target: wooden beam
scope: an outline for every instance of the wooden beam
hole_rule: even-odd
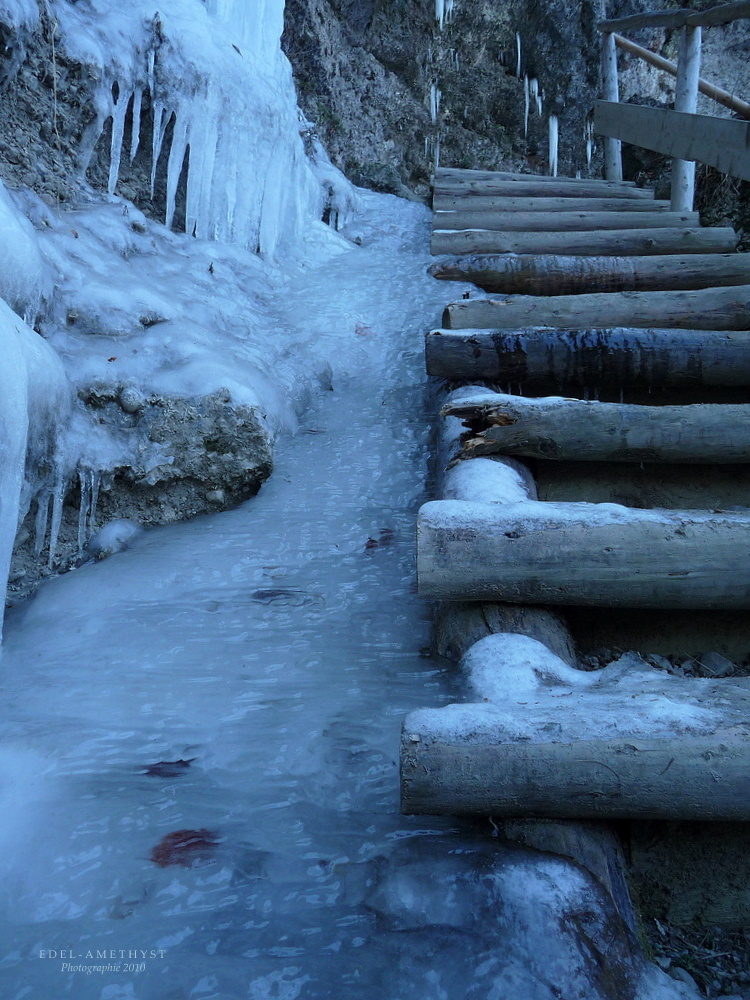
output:
[[[579,212],[583,211],[602,212],[667,212],[671,209],[669,201],[643,197],[625,198],[597,197],[524,197],[466,194],[448,195],[434,194],[433,199],[433,211],[438,212],[463,210],[470,211],[546,212]]]
[[[436,182],[452,180],[523,182],[533,181],[543,184],[554,185],[562,181],[567,181],[571,183],[580,183],[576,178],[554,178],[547,175],[493,170],[456,168],[439,166],[435,171],[434,176]],[[605,188],[614,186],[604,179],[591,179],[587,182]],[[634,181],[624,181],[615,186],[632,189],[636,186]]]
[[[701,52],[701,28],[686,26],[681,31],[678,60],[678,70],[676,82],[674,108],[676,112],[696,113]],[[672,163],[671,194],[671,208],[673,212],[692,211],[694,202],[695,178],[695,161],[675,157]]]
[[[568,329],[575,327],[631,326],[647,328],[659,325],[685,329],[750,330],[750,285],[692,290],[604,293],[539,297],[531,296],[514,296],[460,300],[447,305],[443,315],[443,326],[449,329],[519,329],[533,326]]]
[[[468,211],[462,209],[451,211],[442,211],[433,213],[433,231],[485,230],[507,232],[560,232],[692,227],[699,226],[699,214],[690,210],[662,212],[596,211],[574,211],[546,213],[487,210],[483,211]]]
[[[534,176],[529,176],[516,180],[448,179],[434,182],[433,189],[438,194],[454,195],[459,193],[471,195],[504,195],[516,197],[578,197],[641,198],[654,199],[654,190],[596,180],[579,180],[560,178],[547,178],[541,179]]]
[[[475,401],[465,399],[447,406],[442,413],[461,418],[471,430],[464,442],[464,457],[469,458],[495,455],[528,457],[548,460],[694,464],[750,464],[750,404],[701,404],[654,406],[630,405],[554,397],[532,398],[498,394]]]
[[[431,600],[501,601],[520,604],[729,610],[750,608],[750,516],[744,513],[629,509],[615,504],[527,502],[510,505],[443,500],[424,504],[419,512],[417,556],[419,595]]]
[[[598,29],[603,32],[617,32],[629,30],[639,30],[645,28],[662,28],[675,29],[688,25],[694,27],[708,27],[730,23],[736,20],[750,17],[750,0],[737,0],[737,2],[729,3],[698,12],[682,9],[678,9],[648,12],[599,22]]]
[[[427,374],[448,379],[486,379],[524,388],[553,390],[560,386],[578,387],[643,388],[718,386],[750,386],[750,332],[723,332],[692,330],[619,328],[550,330],[532,329],[509,331],[466,330],[462,331],[436,330],[427,334],[425,347]]]
[[[606,101],[619,103],[619,89],[617,55],[614,36],[612,33],[603,33],[602,40],[601,67],[603,86],[603,96]],[[622,166],[621,141],[615,137],[605,137],[604,146],[604,165],[605,177],[610,181],[622,181],[623,177]]]
[[[750,122],[699,115],[627,104],[612,104],[597,100],[595,107],[595,131],[600,134],[616,136],[629,143],[685,160],[699,160],[733,176],[750,181]]]
[[[443,280],[471,282],[488,292],[539,296],[596,292],[645,291],[672,289],[692,289],[733,285],[750,284],[750,254],[690,254],[644,257],[583,257],[544,255],[505,256],[501,255],[484,255],[468,256],[433,264],[428,270],[433,277]]]
[[[477,253],[556,254],[591,256],[615,256],[702,253],[726,253],[735,250],[737,238],[733,230],[729,228],[656,228],[652,229],[560,233],[555,232],[505,233],[489,231],[465,231],[432,233],[431,250],[432,255]]]
[[[500,738],[472,739],[469,733],[435,734],[423,725],[435,719],[439,727],[440,710],[422,711],[406,718],[402,732],[401,753],[402,812],[414,814],[489,815],[499,818],[522,817],[749,821],[750,809],[747,787],[750,764],[750,733],[742,725],[707,736],[686,735],[651,739],[636,737],[594,740],[560,739],[556,742],[502,742]]]
[[[701,77],[698,82],[698,90],[705,96],[726,107],[745,119],[750,119],[750,104],[741,100],[728,92],[712,84]],[[678,65],[620,35],[614,35],[616,45],[623,50],[641,59],[651,65],[676,77]]]

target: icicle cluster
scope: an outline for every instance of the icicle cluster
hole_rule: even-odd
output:
[[[452,18],[454,6],[454,0],[435,0],[435,19],[438,23],[441,31],[443,30],[445,23],[449,22]]]
[[[185,230],[193,236],[238,244],[272,256],[281,242],[296,240],[311,217],[322,218],[326,194],[306,157],[302,143],[290,66],[278,47],[284,17],[281,0],[209,0],[206,6],[182,0],[164,0],[157,14],[147,0],[135,0],[125,8],[113,0],[92,0],[85,11],[57,1],[64,46],[84,63],[98,62],[102,78],[97,95],[98,119],[85,138],[84,159],[90,157],[107,121],[111,121],[109,192],[115,194],[124,156],[132,162],[140,151],[150,159],[152,195],[161,170],[166,174],[166,225],[174,223],[180,179],[186,177]]]

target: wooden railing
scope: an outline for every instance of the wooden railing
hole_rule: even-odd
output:
[[[750,104],[699,78],[702,27],[727,24],[741,18],[750,18],[750,0],[738,0],[705,11],[671,10],[650,12],[602,22],[597,26],[603,35],[602,58],[603,100],[596,103],[594,127],[596,133],[604,136],[605,174],[608,180],[622,180],[621,141],[673,156],[671,211],[690,211],[694,206],[695,161],[701,161],[735,177],[750,180]],[[620,103],[617,64],[617,46],[676,77],[674,111]],[[677,64],[672,63],[624,38],[618,33],[624,30],[662,27],[681,30]],[[699,91],[747,120],[740,121],[695,114]]]

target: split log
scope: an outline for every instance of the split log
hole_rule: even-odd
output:
[[[525,604],[582,605],[608,607],[750,609],[750,518],[745,513],[696,511],[640,510],[609,504],[525,502],[510,506],[445,500],[426,503],[420,510],[418,528],[418,578],[420,594],[427,599],[469,601],[489,600]]]
[[[616,211],[657,212],[670,212],[670,201],[639,197],[622,198],[602,197],[549,197],[542,195],[535,197],[523,197],[468,194],[444,194],[436,193],[433,197],[433,212],[458,210],[475,211],[492,210],[496,211],[561,212],[589,211],[596,212]]]
[[[473,430],[463,445],[466,458],[497,454],[555,460],[651,463],[656,462],[694,464],[737,464],[750,462],[750,405],[724,404],[700,404],[657,406],[629,405],[552,397],[534,399],[498,394],[494,398],[450,403],[444,413],[463,419]]]
[[[429,272],[434,278],[470,282],[489,292],[509,294],[544,295],[577,294],[600,292],[694,289],[732,285],[750,284],[750,254],[677,254],[664,256],[636,257],[583,257],[542,255],[513,257],[496,255],[468,256],[431,265]]]
[[[736,248],[737,236],[731,228],[663,228],[624,230],[610,230],[563,233],[557,232],[507,233],[479,230],[432,233],[431,250],[432,255],[477,253],[556,254],[592,256],[650,255],[700,253],[730,253]]]
[[[433,214],[433,231],[438,232],[470,230],[483,230],[505,232],[561,232],[615,230],[639,230],[653,228],[683,228],[700,225],[698,212],[653,212],[607,211],[603,212],[579,211],[544,213],[537,212],[485,211],[468,211],[460,209],[452,211],[441,211]]]
[[[443,325],[448,329],[473,329],[490,328],[519,330],[530,326],[551,328],[592,327],[610,324],[637,327],[661,326],[686,329],[750,330],[750,284],[708,289],[583,294],[575,296],[551,296],[542,298],[531,296],[511,296],[504,298],[481,298],[462,300],[449,304],[443,313]]]
[[[746,794],[750,764],[750,731],[747,726],[717,732],[713,735],[645,739],[632,737],[619,739],[528,743],[494,741],[491,736],[481,743],[459,734],[423,732],[418,719],[428,714],[423,712],[407,717],[403,728],[401,756],[402,811],[413,814],[490,815],[497,817],[535,816],[539,817],[633,819],[750,820],[750,800]]]
[[[467,330],[463,331],[435,330],[426,335],[426,364],[429,375],[452,379],[493,379],[526,387],[599,386],[618,388],[646,388],[714,386],[750,386],[750,332],[732,332],[672,329],[637,329],[628,327],[581,330],[530,329],[514,331]]]

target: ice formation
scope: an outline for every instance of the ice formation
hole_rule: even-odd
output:
[[[71,405],[70,387],[59,359],[53,350],[11,310],[5,302],[0,299],[0,354],[4,362],[0,366],[0,586],[5,587],[18,524],[26,512],[36,485],[27,479],[27,456],[37,466],[43,459],[49,467],[55,468],[55,429],[64,422]]]
[[[552,176],[557,176],[558,166],[558,137],[559,133],[558,122],[558,117],[555,115],[550,115],[548,124],[549,134],[549,174]]]
[[[146,143],[153,192],[161,164],[166,164],[166,226],[173,225],[181,183],[185,188],[185,229],[188,235],[234,243],[272,257],[281,244],[299,240],[308,221],[322,217],[328,202],[338,198],[337,211],[343,214],[352,191],[343,178],[328,169],[324,156],[307,157],[303,146],[290,66],[278,45],[283,23],[283,2],[270,2],[255,6],[236,0],[212,0],[205,6],[190,0],[169,0],[156,11],[146,0],[136,0],[125,7],[110,0],[94,0],[84,8],[57,0],[53,8],[66,52],[100,74],[95,94],[97,117],[83,138],[82,159],[87,163],[107,125],[111,129],[109,191],[116,194],[123,157],[133,160]]]
[[[430,92],[430,110],[431,120],[434,125],[437,122],[440,110],[441,92],[436,81],[432,82]]]

